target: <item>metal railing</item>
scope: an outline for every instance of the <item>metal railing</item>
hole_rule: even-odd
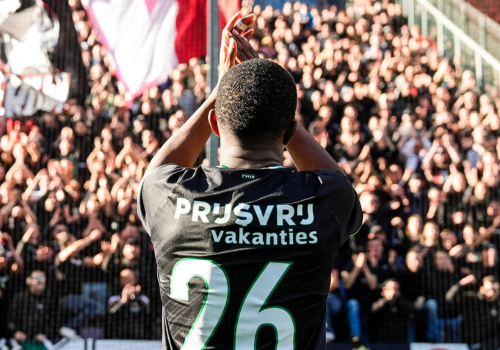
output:
[[[475,71],[477,83],[486,90],[493,86],[500,87],[500,25],[492,20],[463,0],[399,0],[403,8],[403,14],[408,17],[409,26],[418,25],[423,35],[435,41],[440,55],[449,58],[460,57],[461,65],[466,68]]]

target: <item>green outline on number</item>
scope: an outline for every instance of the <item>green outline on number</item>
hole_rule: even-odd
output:
[[[178,264],[184,261],[189,260],[207,261],[212,263],[218,267],[223,273],[225,277],[228,291],[224,308],[218,321],[205,343],[200,350],[204,350],[211,339],[219,325],[224,315],[227,308],[229,299],[230,291],[230,286],[228,277],[226,272],[219,264],[212,260],[207,259],[193,258],[183,258],[176,263],[172,269],[171,276],[174,275],[174,271]],[[182,350],[185,344],[185,340],[188,338],[192,331],[194,326],[197,322],[200,317],[205,305],[208,298],[208,293],[209,285],[204,277],[198,274],[194,274],[189,277],[187,284],[188,296],[189,298],[189,281],[194,277],[200,277],[204,281],[205,285],[205,290],[206,294],[200,310],[188,333],[184,339],[184,342],[180,349]],[[172,292],[171,290],[172,284],[170,283],[170,296]],[[178,299],[172,298],[176,300]]]
[[[188,339],[194,327],[194,326],[198,321],[204,309],[206,302],[208,298],[208,292],[204,294],[206,294],[200,310],[198,314],[189,331],[184,340]],[[205,285],[205,290],[208,290],[208,284],[203,276],[196,274],[189,276],[188,284],[193,277],[199,277],[204,281]],[[218,323],[207,340],[200,350],[204,350],[206,346],[209,341],[210,340],[218,325]],[[180,349],[181,350],[185,347],[184,346],[185,342],[184,342]]]
[[[282,261],[273,261],[267,263],[254,280],[251,285],[248,289],[238,311],[236,324],[235,326],[234,335],[233,350],[236,350],[236,345],[237,327],[239,322],[240,316],[241,311],[244,305],[249,294],[257,280],[258,280],[269,264],[274,263],[283,263],[288,264],[288,266],[279,279],[267,297],[259,311],[259,313],[264,310],[276,308],[281,309],[288,313],[292,321],[294,327],[293,340],[293,349],[295,349],[295,343],[296,327],[294,319],[291,313],[286,309],[282,307],[278,306],[273,306],[265,308],[265,306],[279,284],[286,274],[293,263],[294,262]],[[255,336],[256,338],[262,326],[267,325],[272,326],[275,330],[276,337],[276,341],[275,350],[278,344],[278,332],[275,326],[267,323],[265,323],[258,326]],[[254,340],[254,350],[255,348],[255,338]]]

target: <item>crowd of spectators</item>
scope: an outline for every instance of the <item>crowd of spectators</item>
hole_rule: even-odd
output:
[[[245,0],[241,12],[257,15],[255,33],[249,41],[262,58],[273,59],[289,71],[297,84],[298,98],[296,118],[339,163],[349,177],[359,195],[364,214],[363,227],[342,249],[334,267],[327,305],[327,340],[349,340],[353,342],[407,343],[411,341],[466,342],[474,349],[497,349],[500,345],[500,296],[498,252],[500,245],[500,143],[499,90],[493,87],[478,88],[473,74],[462,67],[460,57],[451,60],[438,56],[436,42],[421,35],[418,27],[409,28],[400,6],[388,0],[358,0],[344,10],[333,7],[316,7],[298,2],[285,4],[282,9],[254,6]],[[180,128],[207,96],[206,63],[196,57],[174,69],[165,85],[150,88],[127,109],[125,87],[115,78],[113,65],[78,0],[69,0],[92,90],[83,107],[69,99],[62,114],[44,113],[25,120],[10,120],[0,142],[0,337],[13,337],[18,343],[55,341],[62,336],[131,339],[159,339],[161,335],[161,311],[152,245],[136,214],[138,183],[159,146]],[[285,166],[294,166],[285,150]],[[199,164],[207,161],[202,153]]]

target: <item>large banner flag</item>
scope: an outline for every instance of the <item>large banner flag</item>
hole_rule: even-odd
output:
[[[127,99],[129,102],[150,87],[164,83],[167,79],[170,71],[180,63],[187,62],[190,58],[204,56],[206,52],[207,0],[81,0],[93,27],[97,30],[101,43],[105,46],[113,61],[116,77],[123,82],[128,93]],[[221,21],[222,29],[226,22],[239,8],[239,0],[219,0],[219,5],[221,9]]]

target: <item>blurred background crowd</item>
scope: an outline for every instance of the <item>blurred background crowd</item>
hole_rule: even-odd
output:
[[[462,68],[460,58],[452,60],[438,56],[435,42],[421,35],[418,27],[409,28],[400,6],[388,0],[358,0],[344,10],[333,7],[316,7],[298,2],[288,3],[278,9],[242,2],[242,14],[254,12],[257,16],[255,33],[249,41],[262,58],[273,59],[289,71],[296,83],[299,99],[295,117],[342,166],[359,195],[365,217],[361,231],[342,248],[333,271],[327,306],[327,341],[352,341],[356,343],[465,342],[475,349],[498,349],[500,345],[500,296],[498,253],[500,246],[500,141],[499,92],[497,88],[477,89],[474,74]],[[83,337],[129,339],[161,339],[161,306],[156,278],[154,250],[136,214],[137,187],[148,164],[160,145],[181,127],[208,95],[205,61],[195,58],[173,70],[166,84],[150,88],[127,109],[125,87],[117,80],[111,63],[79,0],[69,0],[91,91],[83,106],[70,99],[61,114],[43,113],[28,118],[8,120],[0,144],[0,337],[13,337],[18,343],[56,341],[62,337]],[[285,166],[295,166],[285,150]],[[203,153],[197,164],[208,164]]]

